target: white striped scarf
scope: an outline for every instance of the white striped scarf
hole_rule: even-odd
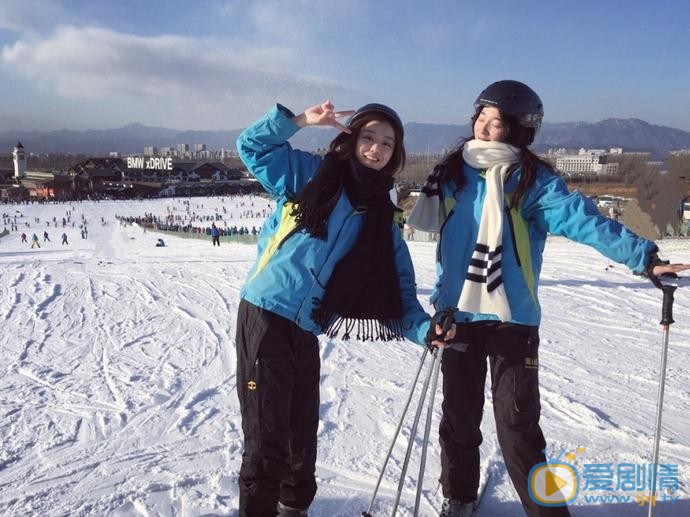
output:
[[[512,165],[519,161],[519,148],[500,142],[488,142],[474,139],[465,143],[463,150],[463,159],[470,166],[477,169],[486,169],[486,190],[477,238],[463,286],[458,307],[462,311],[476,313],[495,314],[502,321],[511,321],[511,312],[503,283],[501,267],[504,201],[503,186],[506,176]]]

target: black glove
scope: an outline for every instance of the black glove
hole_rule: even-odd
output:
[[[658,287],[659,287],[660,282],[657,276],[653,272],[654,267],[661,265],[667,265],[671,262],[667,260],[661,260],[658,255],[656,251],[650,254],[648,263],[645,268],[642,274],[648,278]],[[674,273],[664,273],[661,277],[672,278],[678,278],[678,275]]]
[[[425,340],[425,344],[432,352],[436,349],[431,343],[436,340],[444,340],[448,332],[454,323],[454,315],[458,308],[448,308],[437,312],[432,318]],[[440,325],[442,329],[441,333],[436,333],[436,325]]]

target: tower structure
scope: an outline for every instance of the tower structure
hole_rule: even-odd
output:
[[[15,179],[24,179],[26,176],[26,158],[23,145],[19,141],[13,150],[14,174]]]

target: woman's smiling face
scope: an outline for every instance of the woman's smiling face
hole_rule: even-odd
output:
[[[504,142],[508,134],[507,128],[501,117],[500,111],[494,107],[484,106],[481,111],[476,120],[473,127],[474,138],[479,140],[488,141],[495,141]]]
[[[395,147],[395,133],[393,128],[390,123],[380,120],[372,120],[363,126],[358,135],[355,148],[355,155],[359,162],[367,167],[380,171],[387,165],[393,154]]]

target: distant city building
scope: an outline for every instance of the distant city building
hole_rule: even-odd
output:
[[[158,156],[182,159],[208,160],[222,158],[220,152],[216,151],[210,151],[205,143],[198,143],[191,146],[188,144],[178,144],[174,147],[166,146],[160,148],[160,154],[157,147],[151,146],[145,146],[143,154],[146,157],[153,157]]]
[[[549,157],[556,160],[556,168],[567,176],[572,175],[585,175],[589,174],[602,175],[610,175],[615,174],[618,170],[619,164],[608,160],[608,155],[617,155],[622,154],[622,148],[614,148],[608,151],[601,149],[587,149],[581,148],[577,154],[569,154],[563,149],[549,152]]]
[[[201,143],[199,144],[194,144],[193,149],[193,158],[199,160],[208,160],[212,158],[212,154],[207,148],[206,144]]]
[[[120,157],[120,153],[118,152],[110,152],[109,155],[110,158],[118,158]]]
[[[169,157],[184,160],[207,160],[205,161],[217,160],[221,161],[232,156],[237,156],[237,152],[225,149],[217,150],[210,150],[207,144],[203,143],[196,143],[191,146],[187,144],[178,144],[174,147],[168,146],[164,146],[159,148],[154,146],[145,146],[143,149],[143,157],[156,157],[160,156],[165,158]]]
[[[176,151],[175,155],[179,158],[185,158],[189,157],[189,145],[184,143],[178,143],[176,146]]]

